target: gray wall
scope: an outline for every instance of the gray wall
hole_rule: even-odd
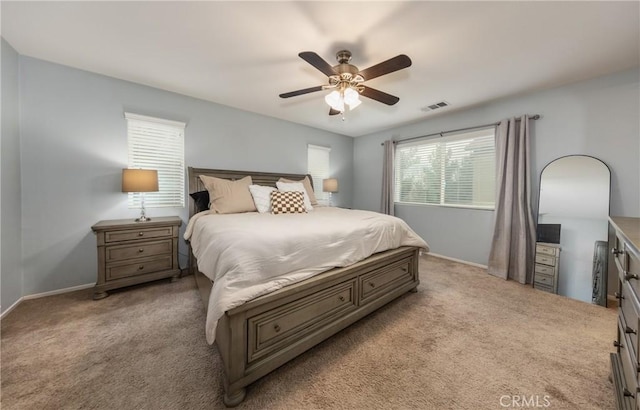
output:
[[[1,234],[0,243],[1,250],[0,255],[0,282],[1,286],[0,305],[3,312],[19,299],[22,295],[21,246],[21,208],[20,165],[19,92],[19,57],[16,51],[5,40],[1,38],[1,122],[0,163],[1,187],[0,230]]]
[[[640,217],[640,126],[638,114],[640,110],[640,71],[635,69],[611,75],[548,90],[498,101],[472,109],[435,117],[421,122],[357,138],[354,147],[354,207],[379,211],[382,169],[382,148],[379,144],[386,139],[401,139],[442,131],[495,122],[505,118],[527,114],[540,114],[543,118],[532,123],[533,203],[536,208],[540,172],[546,164],[556,158],[571,154],[591,155],[604,161],[611,168],[611,215]],[[429,243],[434,253],[486,265],[493,233],[493,211],[460,209],[431,206],[397,205],[396,214],[407,221],[409,225]]]
[[[96,282],[96,258],[95,239],[90,227],[101,219],[134,218],[140,210],[127,208],[126,194],[120,192],[121,169],[127,165],[127,147],[125,111],[186,122],[185,145],[185,161],[188,166],[230,169],[298,173],[307,172],[307,143],[331,146],[331,173],[340,179],[341,191],[335,198],[338,204],[351,206],[353,142],[351,138],[120,80],[83,71],[20,55],[22,171],[22,218],[24,295]],[[149,216],[180,215],[186,225],[188,208],[151,208],[146,210]],[[185,267],[186,245],[181,240],[181,265]]]
[[[583,154],[596,156],[608,164],[612,171],[612,215],[640,216],[639,151],[639,72],[635,70],[511,99],[352,140],[346,137],[196,99],[19,55],[3,44],[2,179],[2,309],[21,296],[95,282],[96,272],[95,239],[89,227],[100,219],[134,218],[139,210],[127,208],[126,195],[120,192],[120,171],[127,163],[125,111],[187,122],[185,154],[187,166],[301,173],[306,172],[306,144],[331,145],[332,174],[340,179],[341,192],[334,197],[337,205],[379,210],[382,150],[379,143],[385,139],[409,137],[437,131],[491,122],[514,115],[537,113],[544,117],[533,126],[534,189],[537,193],[539,173],[546,163],[562,155]],[[433,252],[486,265],[492,229],[493,211],[487,211],[400,205],[396,212],[430,243]],[[187,220],[187,209],[148,209],[151,216],[176,214]],[[186,246],[181,242],[181,262],[185,264]]]

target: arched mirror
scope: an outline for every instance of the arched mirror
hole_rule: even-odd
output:
[[[610,171],[606,164],[594,157],[579,155],[572,155],[556,159],[549,163],[541,172],[537,228],[537,237],[533,287],[583,301],[606,306],[607,284],[607,248],[610,187]]]

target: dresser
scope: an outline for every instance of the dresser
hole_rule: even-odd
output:
[[[536,242],[536,249],[534,269],[534,288],[551,293],[558,293],[558,273],[560,254],[560,246],[557,244],[553,244],[541,242]]]
[[[97,280],[93,298],[97,300],[108,296],[107,291],[146,282],[171,277],[173,281],[178,278],[180,274],[178,259],[178,239],[179,231],[182,221],[179,217],[155,217],[151,221],[143,222],[136,222],[132,219],[100,221],[91,227],[97,238],[98,271]]]
[[[612,234],[609,241],[613,263],[611,264],[613,272],[609,271],[609,275],[616,275],[618,279],[618,292],[614,295],[619,301],[617,331],[617,337],[614,343],[617,352],[610,354],[612,373],[617,409],[640,409],[640,392],[638,388],[639,382],[640,365],[638,359],[640,355],[640,340],[639,336],[640,322],[640,218],[616,217],[610,217],[609,221]]]

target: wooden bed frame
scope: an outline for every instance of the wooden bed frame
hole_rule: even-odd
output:
[[[372,255],[368,258],[345,268],[335,268],[305,280],[257,298],[230,310],[219,320],[216,332],[216,342],[224,364],[225,379],[224,383],[225,393],[223,400],[227,407],[237,406],[244,400],[246,392],[245,387],[370,313],[409,291],[415,292],[419,282],[418,269],[419,247],[402,247]],[[189,193],[206,190],[198,176],[203,175],[234,180],[250,175],[254,184],[273,186],[281,177],[297,180],[304,178],[303,174],[284,174],[206,169],[189,167]],[[206,310],[212,285],[211,281],[198,270],[194,256],[190,250],[189,271],[194,274]],[[190,203],[190,217],[195,213],[193,199]]]

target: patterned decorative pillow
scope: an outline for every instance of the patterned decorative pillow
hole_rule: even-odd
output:
[[[311,204],[310,199],[302,182],[298,182],[288,183],[277,181],[276,185],[279,191],[286,192],[290,191],[299,192],[303,192],[303,202],[306,212],[313,211],[313,207]]]
[[[285,192],[279,191],[274,191],[270,193],[271,199],[272,214],[295,213],[307,213],[304,204],[304,193],[300,191],[289,191]]]

